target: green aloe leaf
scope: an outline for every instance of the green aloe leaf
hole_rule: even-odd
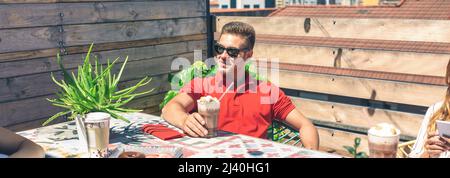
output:
[[[60,112],[51,117],[46,121],[42,124],[44,126],[51,122],[59,117],[70,113],[72,111],[67,111],[63,112]]]
[[[56,94],[58,98],[54,99],[46,99],[53,104],[52,105],[66,109],[68,111],[60,112],[49,118],[44,124],[46,125],[62,115],[71,114],[68,118],[73,118],[78,115],[83,115],[92,112],[105,112],[110,114],[115,118],[129,122],[127,119],[120,115],[120,113],[135,112],[142,111],[136,109],[122,108],[122,106],[130,102],[135,98],[152,92],[153,89],[146,91],[136,93],[135,91],[139,88],[151,83],[151,78],[146,77],[141,80],[135,85],[119,91],[117,86],[124,71],[129,57],[126,58],[117,74],[112,74],[112,69],[120,57],[116,58],[112,63],[108,60],[106,65],[100,64],[97,56],[94,56],[93,66],[91,63],[91,53],[93,48],[93,44],[91,44],[82,64],[78,66],[76,74],[72,72],[70,76],[69,72],[63,67],[62,60],[58,53],[57,58],[58,64],[63,72],[64,80],[58,81],[52,73],[51,78],[60,88]]]

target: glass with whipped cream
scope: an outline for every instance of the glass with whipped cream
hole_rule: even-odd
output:
[[[208,95],[209,96],[201,97],[198,101],[197,99],[197,104],[198,112],[205,120],[208,133],[207,133],[206,137],[213,137],[217,136],[217,130],[218,120],[220,108],[220,103],[218,99],[214,97],[212,97]]]
[[[400,130],[394,127],[393,125],[385,123],[380,123],[375,126],[370,128],[368,132],[369,151],[371,159],[372,158],[394,158],[396,157],[397,149],[399,141],[400,134]]]

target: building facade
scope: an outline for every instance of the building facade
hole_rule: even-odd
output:
[[[218,0],[210,0],[210,4],[209,2],[210,6],[210,8],[214,9],[212,8],[216,9],[214,8],[220,8],[220,6],[218,5],[220,5]]]
[[[285,5],[329,5],[340,4],[341,0],[281,0],[285,2]]]
[[[341,5],[354,6],[360,5],[361,6],[376,6],[384,4],[384,2],[394,2],[396,3],[400,1],[394,0],[389,1],[375,0],[342,0]]]
[[[259,8],[272,8],[276,7],[276,0],[220,0],[218,1],[219,5],[219,8],[225,9],[230,8],[244,9],[246,8],[250,9]]]
[[[393,2],[397,3],[399,1],[397,0],[390,0],[386,1],[378,0],[277,0],[276,3],[276,7],[284,7],[287,5],[334,5],[355,6],[359,5],[364,6],[374,6],[382,4],[388,4],[384,2]]]
[[[214,5],[217,4],[217,8],[225,9],[232,8],[240,9],[269,8],[280,8],[284,7],[288,5],[332,5],[355,6],[374,6],[386,3],[382,2],[398,2],[398,0],[340,0],[210,0],[215,1]]]

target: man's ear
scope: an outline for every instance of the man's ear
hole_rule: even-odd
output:
[[[251,50],[245,53],[245,58],[246,60],[252,57],[253,55],[253,50]]]

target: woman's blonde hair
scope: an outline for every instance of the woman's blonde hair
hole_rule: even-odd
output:
[[[436,131],[436,121],[439,120],[450,120],[450,75],[450,60],[449,63],[447,65],[446,71],[445,80],[447,87],[447,89],[445,97],[443,104],[432,116],[429,122],[427,129],[428,133]]]

